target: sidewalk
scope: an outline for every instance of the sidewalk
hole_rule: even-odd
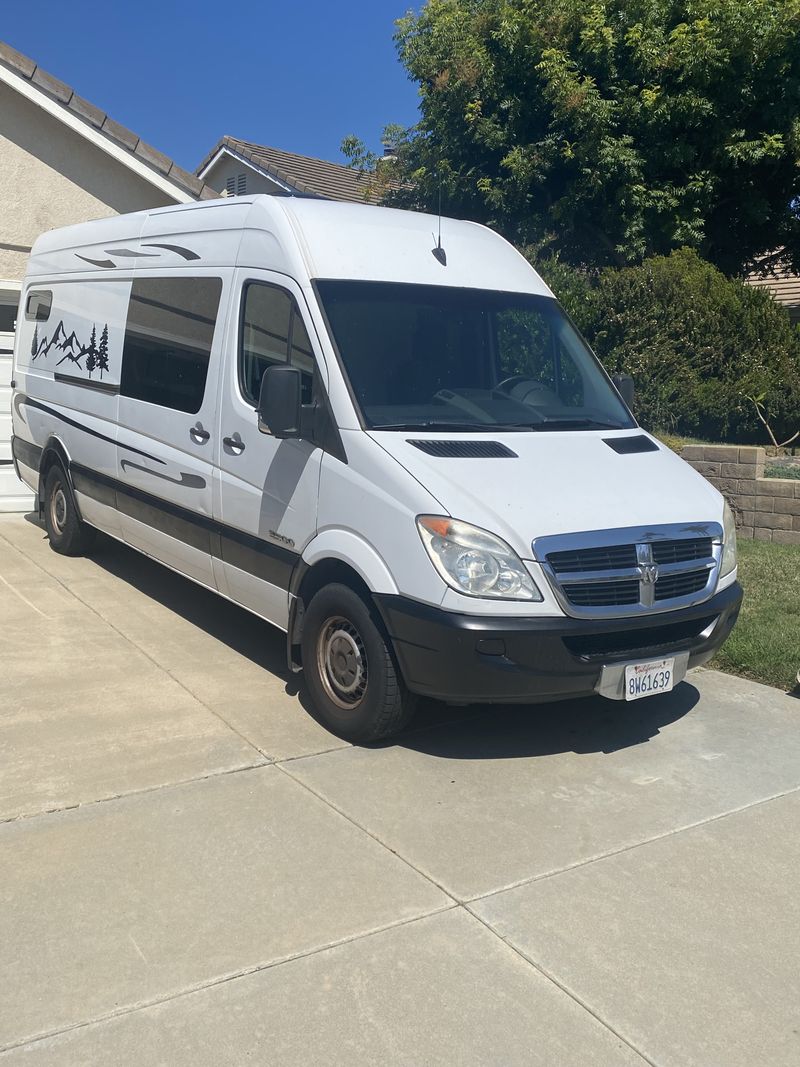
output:
[[[353,748],[324,731],[301,707],[295,678],[285,673],[283,634],[130,550],[104,540],[94,560],[57,557],[39,527],[21,516],[0,516],[0,616],[4,643],[0,698],[0,1065],[286,1065],[671,1065],[790,1067],[800,1062],[800,700],[711,670],[695,672],[673,694],[624,706],[598,700],[540,708],[454,709],[427,704],[407,735],[378,747]]]

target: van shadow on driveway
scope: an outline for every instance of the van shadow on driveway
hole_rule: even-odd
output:
[[[664,728],[689,713],[700,698],[695,686],[683,682],[672,693],[627,704],[594,698],[537,705],[451,707],[433,700],[423,700],[410,727],[398,736],[370,747],[400,746],[440,758],[472,760],[525,758],[569,752],[580,754],[609,753],[648,742]],[[97,566],[128,584],[283,681],[287,695],[298,697],[298,714],[313,714],[301,677],[286,670],[285,635],[265,621],[122,544],[101,536],[92,557]]]

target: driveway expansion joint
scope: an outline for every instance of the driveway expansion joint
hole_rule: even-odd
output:
[[[129,1004],[110,1012],[103,1013],[93,1018],[34,1034],[0,1047],[0,1057],[15,1050],[28,1047],[45,1040],[111,1021],[117,1018],[138,1013],[146,1009],[167,1003],[299,960],[317,955],[336,948],[356,942],[454,910],[459,906],[454,904],[447,904],[408,918],[400,919],[359,933],[334,940],[307,950],[287,955],[262,964],[240,969],[159,997],[155,997],[133,1004]]]
[[[219,713],[210,707],[166,667],[160,663],[131,637],[125,633],[110,619],[85,600],[63,582],[60,577],[48,571],[0,533],[0,539],[50,579],[56,582],[66,594],[74,599],[115,632],[118,636],[144,656],[156,669],[164,673],[206,711],[220,721],[249,747],[255,750],[261,757],[270,760],[269,755],[236,728]]]
[[[530,956],[504,936],[487,921],[470,908],[468,904],[463,904],[464,910],[479,922],[511,951],[519,957],[545,979],[554,985],[562,992],[639,1057],[650,1067],[661,1067],[658,1063],[646,1055],[635,1043],[616,1028],[586,1001],[558,979]]]
[[[529,885],[567,873],[637,849],[700,828],[773,802],[800,792],[800,785],[708,817],[652,836],[605,851],[556,869],[518,880],[487,892],[462,899],[465,906]]]

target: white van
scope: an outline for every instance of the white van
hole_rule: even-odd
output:
[[[630,382],[612,383],[541,279],[514,247],[483,226],[447,219],[428,215],[306,199],[254,196],[159,209],[52,231],[35,242],[22,292],[14,355],[13,452],[18,474],[37,494],[53,549],[70,555],[88,549],[96,529],[121,540],[285,630],[290,665],[303,671],[316,714],[336,734],[358,742],[388,735],[405,724],[419,694],[454,702],[534,703],[593,694],[628,700],[672,689],[690,667],[707,661],[730,633],[740,606],[733,517],[719,493],[674,454],[640,429],[622,397]]]

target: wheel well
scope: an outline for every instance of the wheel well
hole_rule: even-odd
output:
[[[69,460],[66,451],[60,441],[55,438],[50,438],[44,448],[39,468],[39,482],[37,496],[39,519],[43,517],[44,501],[44,486],[47,475],[52,466],[56,464],[61,466],[67,479],[71,483],[69,475]]]
[[[335,559],[324,559],[308,569],[301,579],[297,594],[306,605],[323,586],[333,583],[339,583],[347,586],[364,599],[367,604],[371,604],[371,594],[369,588],[359,574],[351,567],[343,561]]]
[[[368,586],[358,573],[345,562],[335,559],[324,559],[307,569],[300,577],[297,587],[292,589],[297,599],[293,603],[290,616],[287,638],[289,664],[291,669],[296,670],[301,666],[300,644],[302,635],[305,607],[319,590],[328,584],[337,583],[345,585],[359,595],[369,609],[373,610],[372,596]]]

